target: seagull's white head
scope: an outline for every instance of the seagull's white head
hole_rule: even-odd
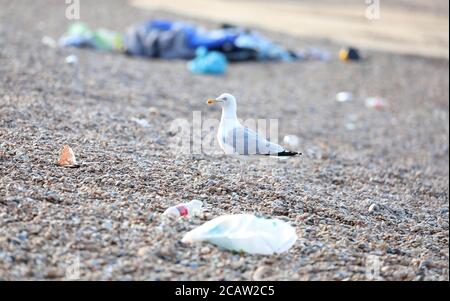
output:
[[[219,104],[224,109],[232,109],[236,110],[236,98],[232,95],[228,93],[224,93],[217,98],[215,99],[210,99],[206,102],[210,105],[215,104]]]

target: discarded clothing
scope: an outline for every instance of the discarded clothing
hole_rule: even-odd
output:
[[[256,59],[255,51],[250,49],[243,49],[235,46],[235,42],[240,32],[230,29],[207,30],[187,23],[167,21],[163,20],[155,20],[136,25],[130,28],[127,32],[125,40],[126,48],[126,52],[131,55],[170,59],[194,59],[196,48],[204,47],[208,50],[212,50],[222,52],[228,60],[233,61]]]
[[[161,21],[152,21],[132,27],[128,30],[125,38],[126,50],[127,54],[135,56],[143,56],[152,58],[175,59],[192,59],[195,55],[195,49],[188,46],[186,42],[190,33],[191,28],[179,26],[175,23],[171,24]]]

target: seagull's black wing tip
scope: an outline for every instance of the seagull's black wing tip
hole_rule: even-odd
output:
[[[270,156],[287,157],[302,156],[303,154],[298,152],[285,151],[281,152],[272,154],[270,154]]]
[[[277,155],[281,157],[288,157],[301,156],[302,154],[297,152],[285,151],[278,153]]]

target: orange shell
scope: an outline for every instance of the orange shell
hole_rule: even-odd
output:
[[[73,150],[67,145],[65,145],[62,150],[60,156],[58,163],[58,165],[63,166],[73,166],[77,165],[76,159]]]

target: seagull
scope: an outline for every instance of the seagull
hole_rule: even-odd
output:
[[[207,103],[208,105],[219,104],[222,108],[222,115],[218,131],[217,137],[219,145],[226,154],[249,155],[259,155],[285,157],[290,157],[302,155],[301,153],[289,151],[277,144],[270,142],[264,137],[252,130],[241,125],[237,118],[237,106],[236,99],[232,94],[225,93],[215,99],[208,99]]]

